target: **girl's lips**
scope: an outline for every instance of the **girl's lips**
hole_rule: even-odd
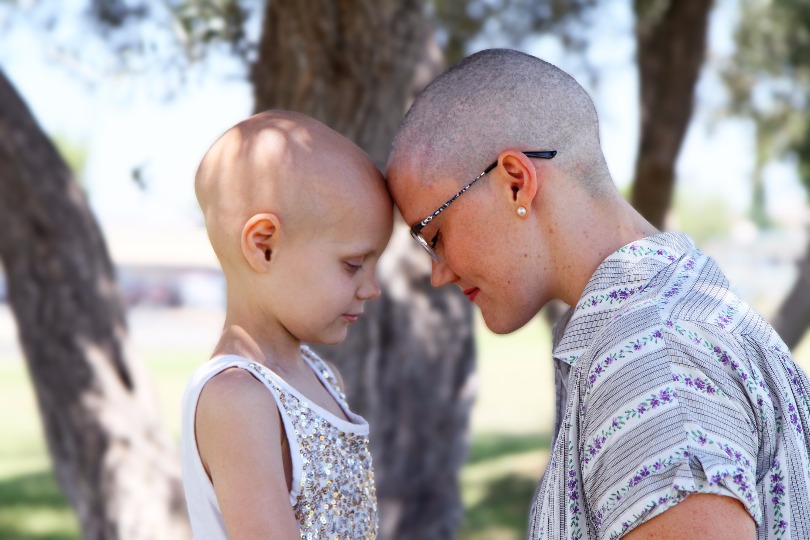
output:
[[[464,290],[464,294],[468,296],[470,302],[473,302],[475,298],[480,290],[480,289],[476,287],[472,287]]]
[[[349,323],[353,323],[355,322],[359,319],[360,315],[358,314],[343,314],[344,319],[346,319]]]

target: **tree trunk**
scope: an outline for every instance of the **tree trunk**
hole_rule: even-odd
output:
[[[670,206],[674,186],[676,161],[692,112],[695,85],[704,59],[709,12],[712,4],[711,0],[635,0],[637,47],[637,56],[640,78],[641,118],[640,141],[631,201],[635,208],[657,228],[663,228],[665,215]]]
[[[368,316],[350,330],[349,337],[339,348],[320,348],[324,355],[337,363],[346,381],[349,401],[371,424],[371,448],[374,459],[381,518],[382,539],[453,539],[462,516],[457,475],[466,457],[466,436],[473,392],[474,348],[471,305],[454,288],[434,289],[429,285],[429,258],[414,244],[400,219],[379,268],[383,297],[367,306]],[[330,0],[281,0],[268,3],[257,61],[252,70],[256,111],[275,108],[298,110],[323,121],[365,149],[381,170],[385,165],[391,141],[413,96],[439,71],[439,59],[423,0],[380,0],[376,2],[334,2]]]
[[[84,540],[181,538],[190,536],[176,457],[154,407],[155,400],[140,365],[132,360],[125,347],[126,329],[125,314],[104,240],[81,191],[66,166],[4,74],[0,70],[0,257],[7,276],[9,301],[18,323],[21,344],[35,391],[57,480],[78,515]]]
[[[773,327],[791,350],[798,345],[808,328],[810,320],[810,238],[808,238],[808,245],[803,260],[799,262],[799,275],[790,292],[782,303],[773,319]]]

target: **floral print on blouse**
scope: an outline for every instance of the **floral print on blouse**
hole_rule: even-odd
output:
[[[625,245],[602,262],[589,281],[577,305],[564,317],[561,338],[554,348],[558,394],[557,430],[551,456],[531,509],[529,539],[616,539],[696,492],[723,495],[739,499],[756,522],[758,539],[810,539],[810,445],[806,437],[810,416],[807,399],[810,383],[770,325],[730,291],[728,281],[713,260],[698,250],[687,236],[666,232]]]

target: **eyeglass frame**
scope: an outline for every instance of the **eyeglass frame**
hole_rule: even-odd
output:
[[[498,163],[497,159],[482,172],[430,215],[410,228],[410,234],[428,253],[434,262],[441,263],[441,260],[427,241],[420,233],[422,229],[445,210],[458,198],[475,184],[480,179],[496,167]],[[557,150],[523,151],[521,152],[528,157],[544,159],[553,159],[557,154]]]

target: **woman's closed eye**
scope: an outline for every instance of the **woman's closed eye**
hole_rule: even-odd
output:
[[[440,233],[438,229],[436,233],[429,242],[431,249],[435,249]]]

